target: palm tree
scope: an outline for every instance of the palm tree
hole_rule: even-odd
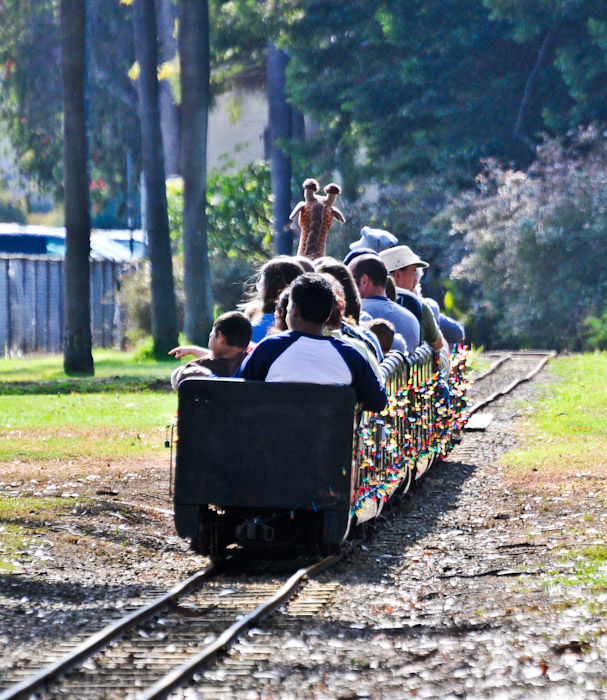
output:
[[[184,331],[190,341],[199,344],[205,343],[213,322],[213,304],[210,268],[208,256],[206,204],[207,150],[207,132],[210,91],[209,11],[208,0],[178,0],[179,31],[178,42],[181,69],[182,173],[184,184],[183,235],[184,245],[184,284],[185,298]]]
[[[286,98],[285,71],[288,61],[287,54],[270,41],[267,50],[267,83],[269,114],[269,155],[271,163],[271,181],[274,198],[273,207],[275,250],[277,254],[292,255],[293,237],[289,217],[291,209],[291,159],[281,146],[280,142],[287,144],[292,138],[292,113]]]
[[[159,104],[159,92],[157,74],[158,53],[157,48],[156,19],[154,0],[134,0],[134,29],[136,57],[140,68],[138,84],[139,92],[143,171],[146,190],[146,205],[151,269],[152,331],[155,357],[165,358],[168,351],[178,343],[178,332],[168,216]]]
[[[80,373],[90,375],[94,374],[90,320],[89,256],[90,242],[90,229],[85,100],[86,43],[85,0],[61,0],[60,7],[62,74],[64,113],[64,196],[66,239],[65,272],[65,302],[64,371],[69,374]]]
[[[160,109],[165,165],[165,173],[169,176],[181,174],[180,123],[180,116],[178,108],[174,101],[171,86],[167,80],[161,80],[160,85]],[[163,62],[172,61],[177,53],[177,41],[175,35],[175,27],[177,15],[177,9],[172,0],[156,0],[156,6],[158,22],[158,29],[161,58]]]

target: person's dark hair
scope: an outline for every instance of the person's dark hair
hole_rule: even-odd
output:
[[[289,285],[296,277],[304,272],[303,267],[291,256],[282,255],[272,258],[261,267],[257,276],[257,282],[250,292],[250,300],[243,305],[245,313],[251,318],[255,318],[258,314],[274,313],[277,299],[281,291]]]
[[[379,256],[366,254],[356,258],[350,263],[349,267],[354,279],[364,274],[368,276],[371,282],[375,286],[380,286],[385,288],[387,277],[387,269],[384,263]]]
[[[252,331],[251,321],[243,313],[236,311],[231,311],[220,316],[216,319],[213,326],[216,332],[221,332],[225,337],[226,342],[229,346],[246,349],[251,341]]]
[[[324,327],[329,330],[339,330],[342,326],[342,321],[346,303],[345,299],[345,295],[343,287],[336,277],[328,273],[322,273],[322,275],[330,283],[334,297],[334,302],[332,311]]]
[[[396,301],[397,294],[396,291],[396,286],[393,278],[391,274],[388,274],[385,287],[386,293],[387,298],[393,301]]]
[[[395,326],[389,321],[382,318],[377,318],[370,321],[365,325],[377,336],[383,353],[387,354],[391,348],[393,343],[395,332]]]
[[[313,323],[324,324],[329,317],[333,308],[334,300],[333,290],[330,283],[322,275],[315,273],[305,273],[297,278],[291,285],[291,301],[298,306],[301,319]]]
[[[305,256],[301,255],[297,255],[292,258],[302,266],[304,272],[314,272],[314,266],[311,260]]]
[[[358,325],[361,308],[361,299],[356,284],[349,268],[344,264],[333,258],[324,257],[316,269],[319,272],[329,274],[337,280],[343,288],[346,304],[343,314],[344,318],[351,318]]]
[[[290,287],[287,287],[280,293],[274,314],[275,322],[275,330],[281,332],[289,329],[286,322],[287,309],[290,296]]]

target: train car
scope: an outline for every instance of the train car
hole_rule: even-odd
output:
[[[358,410],[352,387],[309,384],[268,383],[230,379],[189,378],[180,383],[174,492],[175,522],[179,535],[190,540],[194,549],[215,559],[223,557],[230,546],[288,548],[299,551],[336,552],[356,530],[378,517],[385,506],[407,491],[437,459],[443,458],[455,443],[466,420],[466,351],[454,349],[447,363],[428,346],[424,344],[410,357],[391,351],[381,364],[389,400],[385,410],[377,414]]]

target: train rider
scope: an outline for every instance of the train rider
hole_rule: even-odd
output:
[[[420,259],[408,246],[401,245],[378,252],[379,256],[392,276],[396,285],[397,302],[404,304],[407,295],[414,294],[418,283],[417,268],[428,268],[428,263]],[[421,304],[422,319],[421,324],[421,339],[439,352],[443,347],[444,340],[431,308],[422,297],[418,297]]]
[[[362,301],[362,310],[368,314],[370,318],[384,318],[393,324],[397,333],[401,335],[406,344],[406,351],[412,354],[420,343],[420,324],[412,312],[388,298],[386,294],[387,269],[382,259],[375,254],[365,254],[354,258],[348,264],[358,287]]]
[[[356,392],[357,400],[365,410],[379,412],[385,407],[387,399],[385,390],[368,361],[352,346],[338,339],[324,335],[324,327],[330,316],[334,305],[334,294],[330,283],[322,275],[315,273],[306,273],[296,278],[291,286],[287,312],[287,325],[290,330],[284,333],[264,338],[246,358],[235,376],[253,380],[277,382],[296,382],[341,385],[351,385]]]
[[[197,358],[175,369],[171,375],[171,386],[177,392],[179,383],[186,377],[199,376],[231,377],[240,366],[245,357],[252,335],[252,326],[250,321],[242,312],[232,311],[219,316],[214,323],[209,338],[208,348],[197,346],[179,346],[168,352],[180,360],[183,356],[192,355]]]
[[[423,296],[421,288],[421,282],[424,272],[423,268],[417,267],[417,273],[418,283],[414,292],[427,303],[430,307],[444,339],[449,346],[463,342],[465,338],[465,329],[463,324],[444,314],[440,310],[439,304],[434,299]]]

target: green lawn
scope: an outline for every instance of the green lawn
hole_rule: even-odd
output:
[[[534,468],[544,475],[562,476],[582,471],[594,474],[607,472],[607,352],[559,357],[549,363],[548,371],[554,375],[557,381],[543,384],[542,396],[533,415],[523,427],[524,448],[508,454],[503,461],[518,473],[525,473]]]
[[[151,360],[138,360],[136,352],[123,352],[97,349],[93,352],[95,371],[94,377],[68,376],[63,372],[63,355],[51,355],[29,356],[25,358],[0,359],[0,395],[19,393],[30,394],[112,391],[140,391],[151,385],[160,385],[164,383],[167,389],[171,371],[181,363],[167,356],[166,362],[158,362]]]
[[[58,459],[84,457],[93,453],[98,457],[136,456],[163,447],[165,426],[173,421],[177,405],[177,396],[167,388],[171,370],[180,364],[174,360],[163,362],[137,362],[133,353],[99,350],[94,352],[95,378],[69,378],[63,372],[61,355],[0,360],[0,460]]]

